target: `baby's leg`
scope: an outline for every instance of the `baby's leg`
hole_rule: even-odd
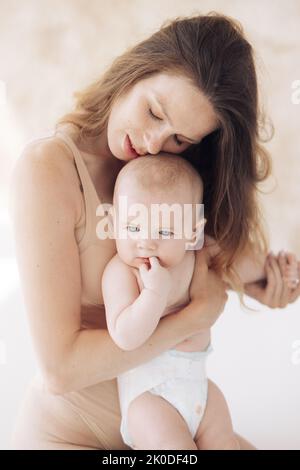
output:
[[[149,392],[145,392],[133,400],[129,406],[127,419],[128,429],[136,450],[160,450],[158,449],[170,450],[174,449],[178,450],[182,449],[187,450],[197,450],[197,447],[192,437],[185,421],[179,412],[167,401],[163,398]]]
[[[240,450],[240,443],[238,438],[235,434],[233,430],[231,419],[228,407],[223,394],[217,386],[210,380],[208,382],[208,390],[207,403],[204,415],[196,434],[195,441],[198,449],[203,450]]]

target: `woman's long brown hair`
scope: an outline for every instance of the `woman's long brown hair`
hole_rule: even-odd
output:
[[[220,128],[208,136],[199,144],[188,148],[182,155],[197,168],[204,182],[204,202],[207,221],[206,232],[217,240],[221,248],[221,252],[215,259],[214,266],[226,272],[233,281],[232,263],[250,243],[254,250],[266,250],[266,239],[262,227],[257,198],[257,185],[268,176],[270,169],[270,159],[260,142],[261,115],[259,111],[257,81],[252,48],[244,36],[241,27],[235,20],[216,13],[211,14],[180,18],[165,23],[161,29],[114,60],[111,66],[101,78],[83,91],[76,94],[76,106],[74,111],[64,116],[56,125],[71,122],[77,126],[81,137],[98,135],[106,129],[109,115],[113,102],[140,80],[161,72],[178,73],[187,77],[202,91],[211,102],[220,122]],[[238,285],[238,278],[233,284]]]

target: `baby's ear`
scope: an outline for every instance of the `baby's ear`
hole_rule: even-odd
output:
[[[193,234],[191,238],[186,244],[186,250],[198,250],[202,248],[204,243],[204,227],[207,221],[205,218],[201,218],[197,223],[195,227],[194,226]]]

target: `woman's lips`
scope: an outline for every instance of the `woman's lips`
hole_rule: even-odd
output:
[[[134,149],[130,140],[129,136],[127,134],[126,137],[124,141],[124,150],[127,157],[136,158],[140,155],[134,150]]]

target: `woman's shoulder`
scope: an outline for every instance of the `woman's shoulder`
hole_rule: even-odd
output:
[[[23,150],[17,162],[17,164],[28,166],[34,163],[37,163],[42,166],[50,166],[54,168],[59,168],[70,167],[70,163],[73,163],[73,156],[71,152],[58,137],[52,135],[47,137],[39,138],[32,140],[24,146]]]
[[[59,192],[61,197],[70,203],[78,215],[78,220],[80,216],[81,206],[81,195],[79,187],[78,176],[74,163],[72,152],[54,135],[45,138],[33,140],[26,144],[17,160],[13,169],[11,180],[11,193],[16,193],[30,189],[35,192],[35,196],[38,197],[40,192],[44,193],[48,191],[50,196],[55,191]]]

